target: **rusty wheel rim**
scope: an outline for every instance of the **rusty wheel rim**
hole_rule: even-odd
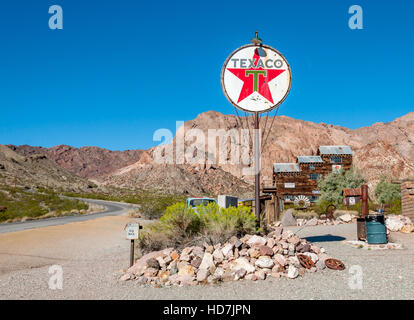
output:
[[[308,257],[308,256],[301,254],[303,255],[298,255],[298,258],[300,263],[303,267],[307,269],[312,269],[310,268],[315,267],[315,265],[311,258]]]
[[[328,269],[339,270],[343,270],[345,269],[345,265],[339,260],[335,259],[330,258],[332,259],[326,259],[325,262],[326,267],[330,268]]]

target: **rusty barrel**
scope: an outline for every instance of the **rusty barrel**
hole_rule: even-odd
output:
[[[357,219],[357,234],[358,240],[363,241],[367,240],[366,239],[366,222],[364,217],[360,217],[358,218]]]

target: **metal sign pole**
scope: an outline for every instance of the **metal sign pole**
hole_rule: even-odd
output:
[[[290,91],[291,81],[291,71],[288,63],[284,56],[277,50],[267,45],[263,44],[256,30],[255,35],[250,44],[240,47],[231,53],[225,61],[221,71],[221,83],[224,94],[231,104],[237,109],[250,113],[254,113],[254,133],[255,191],[255,213],[259,226],[260,222],[261,207],[260,202],[260,154],[259,113],[268,112],[278,107],[285,99]]]
[[[130,267],[132,267],[134,263],[134,239],[131,240],[130,255]]]
[[[257,220],[258,225],[260,226],[260,215],[261,211],[260,200],[260,148],[259,125],[259,117],[258,112],[255,112],[254,129],[254,141],[255,175],[255,213]]]

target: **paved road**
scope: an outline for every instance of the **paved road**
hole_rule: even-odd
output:
[[[78,198],[80,200],[91,203],[102,205],[106,207],[105,211],[90,214],[80,215],[68,216],[44,219],[21,222],[11,223],[6,223],[0,224],[0,234],[5,233],[20,231],[30,229],[61,225],[74,222],[80,222],[107,216],[113,216],[125,214],[128,210],[132,208],[132,205],[123,203],[99,200]]]

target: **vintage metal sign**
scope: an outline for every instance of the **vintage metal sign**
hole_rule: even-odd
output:
[[[139,237],[139,228],[140,230],[139,224],[135,222],[130,222],[132,223],[128,223],[125,227],[126,233],[126,239],[129,240],[137,240]]]
[[[251,44],[239,48],[229,55],[223,66],[221,74],[221,82],[224,93],[229,101],[238,109],[248,112],[267,112],[275,108],[281,104],[287,96],[290,90],[291,82],[291,71],[287,60],[275,49],[266,45]]]

